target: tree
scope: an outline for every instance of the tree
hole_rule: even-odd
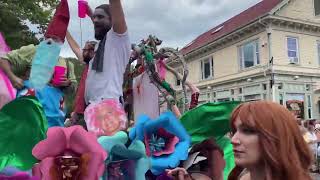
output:
[[[3,34],[9,46],[13,49],[19,48],[24,45],[27,45],[32,43],[35,44],[39,43],[39,41],[36,37],[36,33],[29,29],[25,22],[29,21],[32,25],[33,24],[37,25],[37,29],[39,33],[43,34],[53,14],[52,12],[56,7],[59,1],[60,0],[0,0],[0,30]]]

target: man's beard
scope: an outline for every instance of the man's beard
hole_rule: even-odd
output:
[[[111,29],[111,26],[107,26],[105,29],[100,31],[96,30],[95,33],[95,39],[100,40],[102,40],[110,29]]]

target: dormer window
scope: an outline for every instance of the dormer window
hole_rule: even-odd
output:
[[[214,34],[220,31],[224,26],[223,25],[219,27],[212,31],[211,34]]]

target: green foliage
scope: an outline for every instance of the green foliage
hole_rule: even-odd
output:
[[[47,26],[52,16],[52,13],[59,1],[60,0],[0,0],[0,31],[3,33],[8,44],[12,49],[16,49],[24,45],[32,44],[36,44],[40,41],[35,37],[35,33],[31,31],[27,25],[25,24],[27,20],[33,24],[36,24],[38,29],[40,33],[44,33]]]

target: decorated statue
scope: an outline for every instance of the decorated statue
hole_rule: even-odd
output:
[[[131,63],[137,60],[137,64],[135,68],[133,68],[129,74],[129,77],[134,78],[143,73],[146,72],[149,77],[151,81],[157,88],[161,93],[166,100],[169,105],[175,105],[177,101],[176,92],[172,87],[165,79],[165,75],[166,69],[171,68],[165,64],[165,59],[169,59],[172,61],[181,63],[183,68],[183,73],[182,77],[175,73],[176,78],[182,80],[182,87],[184,96],[183,101],[182,111],[184,112],[186,110],[187,98],[186,87],[185,87],[188,74],[188,69],[183,56],[177,49],[165,47],[158,50],[158,46],[163,42],[156,37],[151,35],[146,40],[142,40],[141,43],[137,45],[133,44],[132,47],[132,52],[129,63]]]

